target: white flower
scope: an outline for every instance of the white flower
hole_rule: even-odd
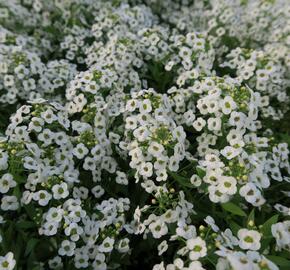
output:
[[[197,131],[201,131],[206,124],[206,122],[203,118],[199,117],[193,122],[193,126]]]
[[[139,109],[140,113],[145,114],[151,112],[152,108],[151,103],[151,101],[147,99],[143,100],[139,105]]]
[[[7,87],[13,86],[15,82],[14,80],[14,76],[12,75],[5,75],[4,78],[4,86]]]
[[[4,211],[16,211],[19,207],[19,203],[16,196],[3,196],[1,202],[1,209]]]
[[[288,220],[285,221],[276,223],[272,225],[271,228],[272,235],[275,237],[278,250],[280,250],[284,248],[287,250],[289,250],[290,240],[289,234],[290,226],[290,221]]]
[[[50,109],[48,109],[45,111],[41,113],[41,116],[45,121],[46,122],[50,124],[57,119],[56,115],[53,113],[52,109],[48,108]]]
[[[221,101],[220,105],[223,113],[227,115],[231,113],[232,111],[236,109],[237,106],[232,97],[228,96],[227,96]]]
[[[135,99],[131,99],[127,101],[126,106],[126,110],[131,111],[129,112],[133,112],[139,105],[139,101]]]
[[[188,269],[189,270],[205,270],[205,268],[203,268],[201,262],[197,261],[192,261],[194,262],[190,262]]]
[[[200,177],[198,175],[194,174],[193,174],[190,179],[190,181],[194,186],[199,187],[201,185],[202,181]]]
[[[10,188],[12,188],[16,186],[16,182],[13,180],[13,176],[11,174],[7,173],[3,175],[2,176],[0,179],[0,193],[4,193],[3,194],[8,192]]]
[[[61,257],[59,256],[55,256],[54,258],[49,260],[48,263],[50,268],[53,269],[61,269],[63,266],[61,259]]]
[[[12,252],[8,252],[5,256],[0,256],[0,270],[10,270],[14,269],[14,268],[16,264],[16,260],[15,262],[14,256]]]
[[[7,169],[8,165],[8,154],[1,149],[0,150],[0,170],[4,170]]]
[[[117,171],[116,174],[117,174],[116,179],[116,183],[124,185],[128,185],[128,179],[125,173],[123,172]]]
[[[237,182],[235,178],[234,177],[226,176],[221,176],[218,181],[218,185],[217,188],[221,193],[225,193],[231,195],[235,194],[237,191]]]
[[[152,163],[148,162],[144,162],[142,163],[141,164],[140,169],[139,171],[140,175],[147,177],[151,177],[153,173],[153,167]]]
[[[261,236],[262,235],[258,232],[254,230],[240,229],[238,232],[239,244],[240,248],[245,249],[255,250],[259,250],[261,246],[260,242]]]
[[[164,222],[159,219],[159,220],[152,222],[149,226],[149,228],[154,238],[160,238],[164,235],[166,235],[168,231],[168,227],[167,226]]]
[[[91,190],[91,191],[95,197],[96,198],[100,198],[105,192],[105,190],[99,185],[94,186]]]
[[[221,193],[218,189],[218,187],[213,185],[210,185],[208,188],[209,193],[209,197],[212,202],[216,203],[221,202],[219,203],[224,203],[228,201],[229,201],[229,195],[225,193]]]
[[[75,266],[77,269],[83,268],[87,268],[89,264],[89,258],[87,254],[86,254],[79,253],[75,254],[74,260]]]
[[[157,158],[161,156],[161,155],[164,150],[164,149],[163,145],[160,144],[156,142],[151,142],[148,148],[148,152],[153,156]]]
[[[214,232],[218,232],[219,231],[219,227],[215,224],[215,220],[210,216],[207,216],[204,220],[209,226],[210,224],[210,226]]]
[[[150,133],[148,129],[144,126],[139,126],[141,127],[136,128],[133,132],[134,137],[140,142],[143,142],[144,141],[149,137]]]
[[[77,223],[72,223],[74,222],[70,223],[68,227],[65,228],[65,234],[66,236],[70,236],[70,240],[75,242],[79,240],[80,236],[83,232],[83,228],[77,225]]]
[[[102,252],[107,253],[112,251],[113,250],[113,246],[115,242],[116,241],[112,238],[108,237],[106,237],[103,241],[101,245],[98,248],[99,251]]]
[[[79,159],[83,159],[88,153],[89,151],[86,146],[82,143],[79,143],[73,150],[73,154]]]
[[[32,121],[29,123],[28,129],[29,131],[33,131],[33,130],[37,132],[40,132],[42,129],[43,124],[44,126],[44,120],[42,118],[34,117],[30,120]]]
[[[82,186],[78,187],[74,187],[73,190],[73,197],[75,198],[79,198],[85,200],[89,197],[88,196],[89,190],[86,188]]]
[[[33,90],[36,88],[35,80],[31,78],[27,79],[29,80],[23,80],[22,85],[23,83],[24,90],[28,92],[28,91]]]
[[[117,247],[118,252],[122,253],[126,253],[130,250],[129,243],[129,239],[127,238],[123,238],[125,239],[122,239],[118,242]]]
[[[64,213],[63,209],[52,207],[48,210],[46,217],[46,220],[49,222],[55,222],[57,223],[61,221]]]
[[[161,256],[165,251],[166,253],[167,248],[168,250],[168,245],[166,240],[162,241],[158,246],[158,255]]]
[[[137,118],[134,116],[128,116],[126,119],[126,123],[125,127],[126,129],[130,129],[133,130],[137,128]]]
[[[45,190],[41,190],[33,194],[33,199],[36,201],[38,201],[39,205],[44,206],[46,206],[48,204],[52,197],[52,195]]]
[[[212,131],[219,131],[221,129],[222,121],[221,123],[221,118],[214,118],[212,117],[207,120],[208,124],[208,129]]]
[[[186,243],[186,245],[189,251],[189,258],[192,260],[197,260],[202,257],[206,256],[207,252],[206,244],[204,240],[203,240],[199,237],[196,238],[188,239]]]
[[[53,196],[53,198],[59,200],[59,199],[63,199],[67,197],[69,195],[68,186],[64,181],[63,183],[54,185],[52,188]]]
[[[61,256],[73,256],[75,252],[76,244],[73,242],[67,240],[63,240],[61,244],[61,246],[58,250],[58,254]]]
[[[174,210],[170,209],[168,209],[162,216],[165,222],[167,223],[171,223],[176,222],[176,221],[178,218],[178,212]]]
[[[241,153],[241,148],[236,148],[229,146],[227,146],[220,151],[223,156],[230,160],[231,159],[232,159],[237,156]]]

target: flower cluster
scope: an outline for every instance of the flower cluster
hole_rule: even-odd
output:
[[[202,270],[216,269],[221,270],[288,270],[290,263],[290,207],[290,189],[289,136],[279,131],[278,126],[289,121],[289,11],[286,0],[268,1],[196,1],[186,0],[170,1],[132,0],[125,1],[73,0],[14,0],[0,3],[0,114],[0,121],[9,123],[0,126],[0,177],[0,270],[25,269],[85,269],[103,270],[107,269]]]

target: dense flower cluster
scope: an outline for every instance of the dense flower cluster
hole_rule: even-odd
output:
[[[200,1],[183,0],[175,1],[130,0],[126,1],[72,0],[18,0],[0,1],[0,111],[4,116],[8,103],[13,109],[0,141],[0,270],[25,269],[104,269],[202,270],[206,269],[231,270],[288,270],[290,263],[290,168],[288,144],[277,135],[275,127],[286,118],[289,109],[290,69],[290,11],[286,0]]]

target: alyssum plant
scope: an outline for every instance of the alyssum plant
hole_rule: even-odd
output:
[[[167,1],[31,0],[0,1],[0,110],[1,114],[0,169],[0,270],[83,269],[94,270],[117,269],[190,270],[288,270],[290,266],[290,172],[288,144],[290,137],[278,128],[289,121],[290,13],[286,0],[206,1]]]

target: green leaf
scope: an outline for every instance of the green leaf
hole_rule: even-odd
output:
[[[261,251],[264,251],[270,244],[270,243],[273,239],[273,237],[271,231],[271,226],[275,223],[277,223],[279,215],[275,215],[268,219],[262,226],[261,231],[263,234],[261,245]]]
[[[37,227],[37,226],[34,222],[30,221],[21,221],[16,224],[16,228],[21,230],[22,229],[28,229]]]
[[[37,265],[31,270],[41,270],[42,269],[41,265]]]
[[[255,219],[255,209],[254,207],[250,213],[250,215],[249,215],[247,220],[247,224],[251,221],[253,221],[254,223]]]
[[[275,215],[268,219],[262,226],[261,232],[262,232],[264,236],[267,236],[272,235],[271,232],[271,226],[276,223],[277,223],[279,215],[277,215],[279,214]]]
[[[229,203],[225,203],[221,204],[222,208],[228,212],[229,212],[235,215],[240,216],[247,216],[247,215],[240,207],[235,204],[231,202],[227,202]]]
[[[39,242],[41,240],[34,238],[33,238],[29,240],[26,246],[25,254],[24,255],[26,256],[30,254],[34,249]]]
[[[1,247],[2,247],[5,253],[11,251],[11,243],[13,243],[13,237],[15,237],[14,229],[14,225],[11,221],[10,225],[7,221],[8,228],[6,229],[2,235],[3,237],[3,239],[1,243]]]
[[[200,168],[198,167],[196,167],[196,170],[199,177],[202,178],[206,175],[206,172]]]
[[[265,255],[266,258],[270,260],[282,268],[279,269],[285,268],[286,269],[284,270],[289,269],[290,264],[290,260],[288,260],[282,257],[270,255]]]
[[[24,208],[26,212],[26,213],[30,218],[32,221],[36,215],[36,211],[34,206],[32,205],[34,204],[29,203],[31,204],[25,205],[24,204]]]
[[[25,242],[21,234],[19,233],[18,232],[17,236],[15,240],[15,232],[14,235],[14,242],[13,240],[14,246],[13,251],[15,258],[16,262],[19,261],[19,260],[23,254],[22,255],[24,248]]]
[[[179,175],[176,173],[169,171],[169,173],[168,171],[169,175],[181,185],[186,187],[193,188],[194,186],[190,183],[190,179]]]
[[[229,226],[230,224],[230,228],[235,235],[237,235],[238,232],[242,227],[238,225],[238,224],[233,221],[230,221]]]

